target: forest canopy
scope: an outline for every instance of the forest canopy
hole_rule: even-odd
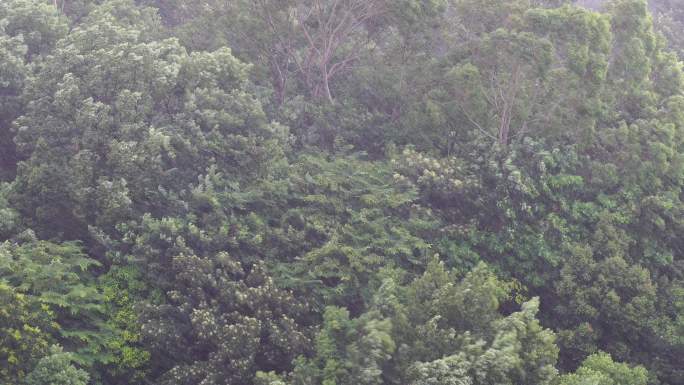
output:
[[[682,385],[684,379],[684,0],[644,0],[1,0],[0,5],[0,385]]]

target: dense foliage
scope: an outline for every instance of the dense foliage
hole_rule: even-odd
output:
[[[283,385],[408,384],[423,385],[675,385],[684,384],[684,63],[684,3],[678,0],[553,1],[547,0],[4,0],[0,2],[0,383],[9,385],[228,384]]]

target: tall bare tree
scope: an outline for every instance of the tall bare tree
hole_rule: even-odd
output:
[[[387,11],[387,3],[383,0],[310,0],[299,3],[296,11],[298,29],[305,36],[306,47],[302,55],[296,58],[295,62],[313,97],[318,98],[325,98],[332,103],[333,98],[330,88],[331,81],[338,75],[350,69],[359,58],[362,50],[369,42],[369,34],[366,28],[368,23],[381,16]]]
[[[387,12],[388,8],[387,0],[251,0],[222,2],[232,13],[230,20],[237,20],[233,34],[245,41],[253,61],[261,63],[270,73],[278,103],[284,103],[287,86],[294,78],[298,78],[313,98],[333,102],[331,82],[341,74],[350,70],[362,55],[363,50],[367,47],[372,36],[367,27]]]

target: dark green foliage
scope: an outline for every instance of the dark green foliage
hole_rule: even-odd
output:
[[[289,384],[402,384],[407,383],[426,384],[449,383],[478,384],[500,383],[523,384],[551,384],[556,377],[555,364],[557,353],[552,332],[541,327],[535,317],[538,307],[536,299],[522,305],[522,310],[505,317],[498,312],[500,301],[508,296],[511,287],[496,278],[484,265],[480,265],[459,282],[440,262],[434,260],[423,275],[407,286],[399,286],[393,278],[387,278],[378,292],[369,310],[357,318],[351,319],[348,311],[333,306],[326,309],[321,330],[316,337],[315,354],[311,359],[299,358],[293,371],[287,378]],[[284,380],[262,373],[257,377],[266,383],[274,384]]]
[[[612,257],[599,262],[595,261],[585,248],[577,247],[570,250],[571,256],[561,272],[560,280],[556,284],[559,299],[557,323],[561,329],[568,329],[561,332],[561,340],[577,341],[580,337],[572,337],[579,334],[590,341],[585,351],[580,350],[577,357],[569,353],[566,358],[577,360],[566,366],[577,365],[586,355],[597,351],[596,345],[600,346],[622,361],[630,361],[630,344],[634,347],[646,346],[648,342],[639,338],[648,338],[649,327],[653,322],[655,311],[656,287],[651,281],[648,271],[637,265],[629,266],[621,257]],[[572,352],[572,348],[568,347],[568,353]]]
[[[8,36],[19,38],[26,47],[25,58],[30,61],[36,60],[41,56],[49,54],[56,46],[59,40],[65,37],[68,31],[68,26],[66,20],[60,16],[55,8],[40,0],[9,0],[0,5],[0,20],[3,20],[4,31]]]
[[[21,43],[21,39],[11,38],[4,33],[0,33],[0,56],[2,60],[0,64],[1,71],[0,86],[0,180],[8,180],[12,178],[16,167],[16,157],[11,124],[21,111],[20,97],[27,70],[23,57],[27,51],[27,47]],[[0,23],[0,32],[4,29]]]
[[[219,384],[272,385],[413,384],[678,385],[684,383],[684,202],[684,65],[680,62],[682,17],[677,1],[433,0],[206,0],[6,0],[0,4],[0,381],[10,385]]]
[[[9,204],[8,199],[10,185],[5,183],[0,182],[0,240],[4,240],[9,238],[17,233],[20,220],[19,216],[15,209]]]
[[[173,289],[165,293],[166,302],[159,304],[144,304],[140,310],[143,337],[148,340],[161,372],[160,384],[248,384],[256,370],[285,370],[296,355],[307,347],[307,338],[297,321],[305,308],[293,298],[291,294],[276,288],[272,280],[259,265],[250,266],[248,270],[226,253],[221,253],[210,259],[181,254],[173,258],[171,269],[175,276]]]
[[[377,312],[367,313],[356,319],[350,319],[348,311],[338,308],[330,307],[325,310],[322,329],[316,337],[316,356],[313,360],[298,359],[292,376],[294,384],[382,384],[383,367],[387,364],[396,347],[391,335],[392,324],[390,319],[381,319]]]
[[[417,198],[416,191],[405,183],[400,183],[394,178],[391,168],[379,162],[373,163],[354,157],[339,157],[329,160],[319,156],[305,155],[292,164],[288,181],[288,195],[279,207],[288,207],[280,216],[278,226],[268,234],[268,243],[272,244],[274,258],[287,264],[289,271],[284,279],[304,280],[316,299],[325,303],[346,304],[356,313],[380,283],[377,273],[382,267],[395,266],[414,272],[420,269],[431,254],[430,240],[438,228],[438,222],[431,218],[428,211],[415,204]]]
[[[27,113],[17,120],[18,134],[16,139],[20,152],[28,159],[20,164],[16,185],[17,204],[41,235],[57,235],[57,229],[67,239],[75,238],[92,225],[110,233],[118,222],[148,212],[160,215],[173,207],[176,197],[210,167],[218,167],[224,172],[246,171],[240,178],[250,180],[267,174],[265,159],[276,157],[280,150],[278,143],[287,139],[285,129],[267,122],[258,102],[245,90],[247,66],[236,60],[227,48],[211,53],[188,54],[175,40],[150,41],[158,24],[151,10],[135,8],[125,2],[120,1],[107,4],[90,13],[84,22],[73,30],[49,60],[40,64],[38,73],[29,88]]]
[[[67,31],[67,24],[52,7],[39,0],[9,0],[0,4],[0,58],[0,180],[12,179],[15,173],[17,158],[13,137],[12,121],[23,112],[24,104],[22,96],[30,70],[29,62],[33,60],[40,60],[41,56],[49,53],[55,46],[58,40],[65,36]]]

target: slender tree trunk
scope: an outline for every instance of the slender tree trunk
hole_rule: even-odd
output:
[[[333,98],[330,90],[329,81],[329,77],[326,64],[324,64],[323,81],[323,86],[325,93],[325,95],[329,103],[333,104]]]
[[[277,62],[271,65],[272,78],[273,78],[272,82],[274,87],[275,95],[276,102],[278,106],[282,106],[284,104],[286,95],[287,79],[286,75],[283,72]]]

